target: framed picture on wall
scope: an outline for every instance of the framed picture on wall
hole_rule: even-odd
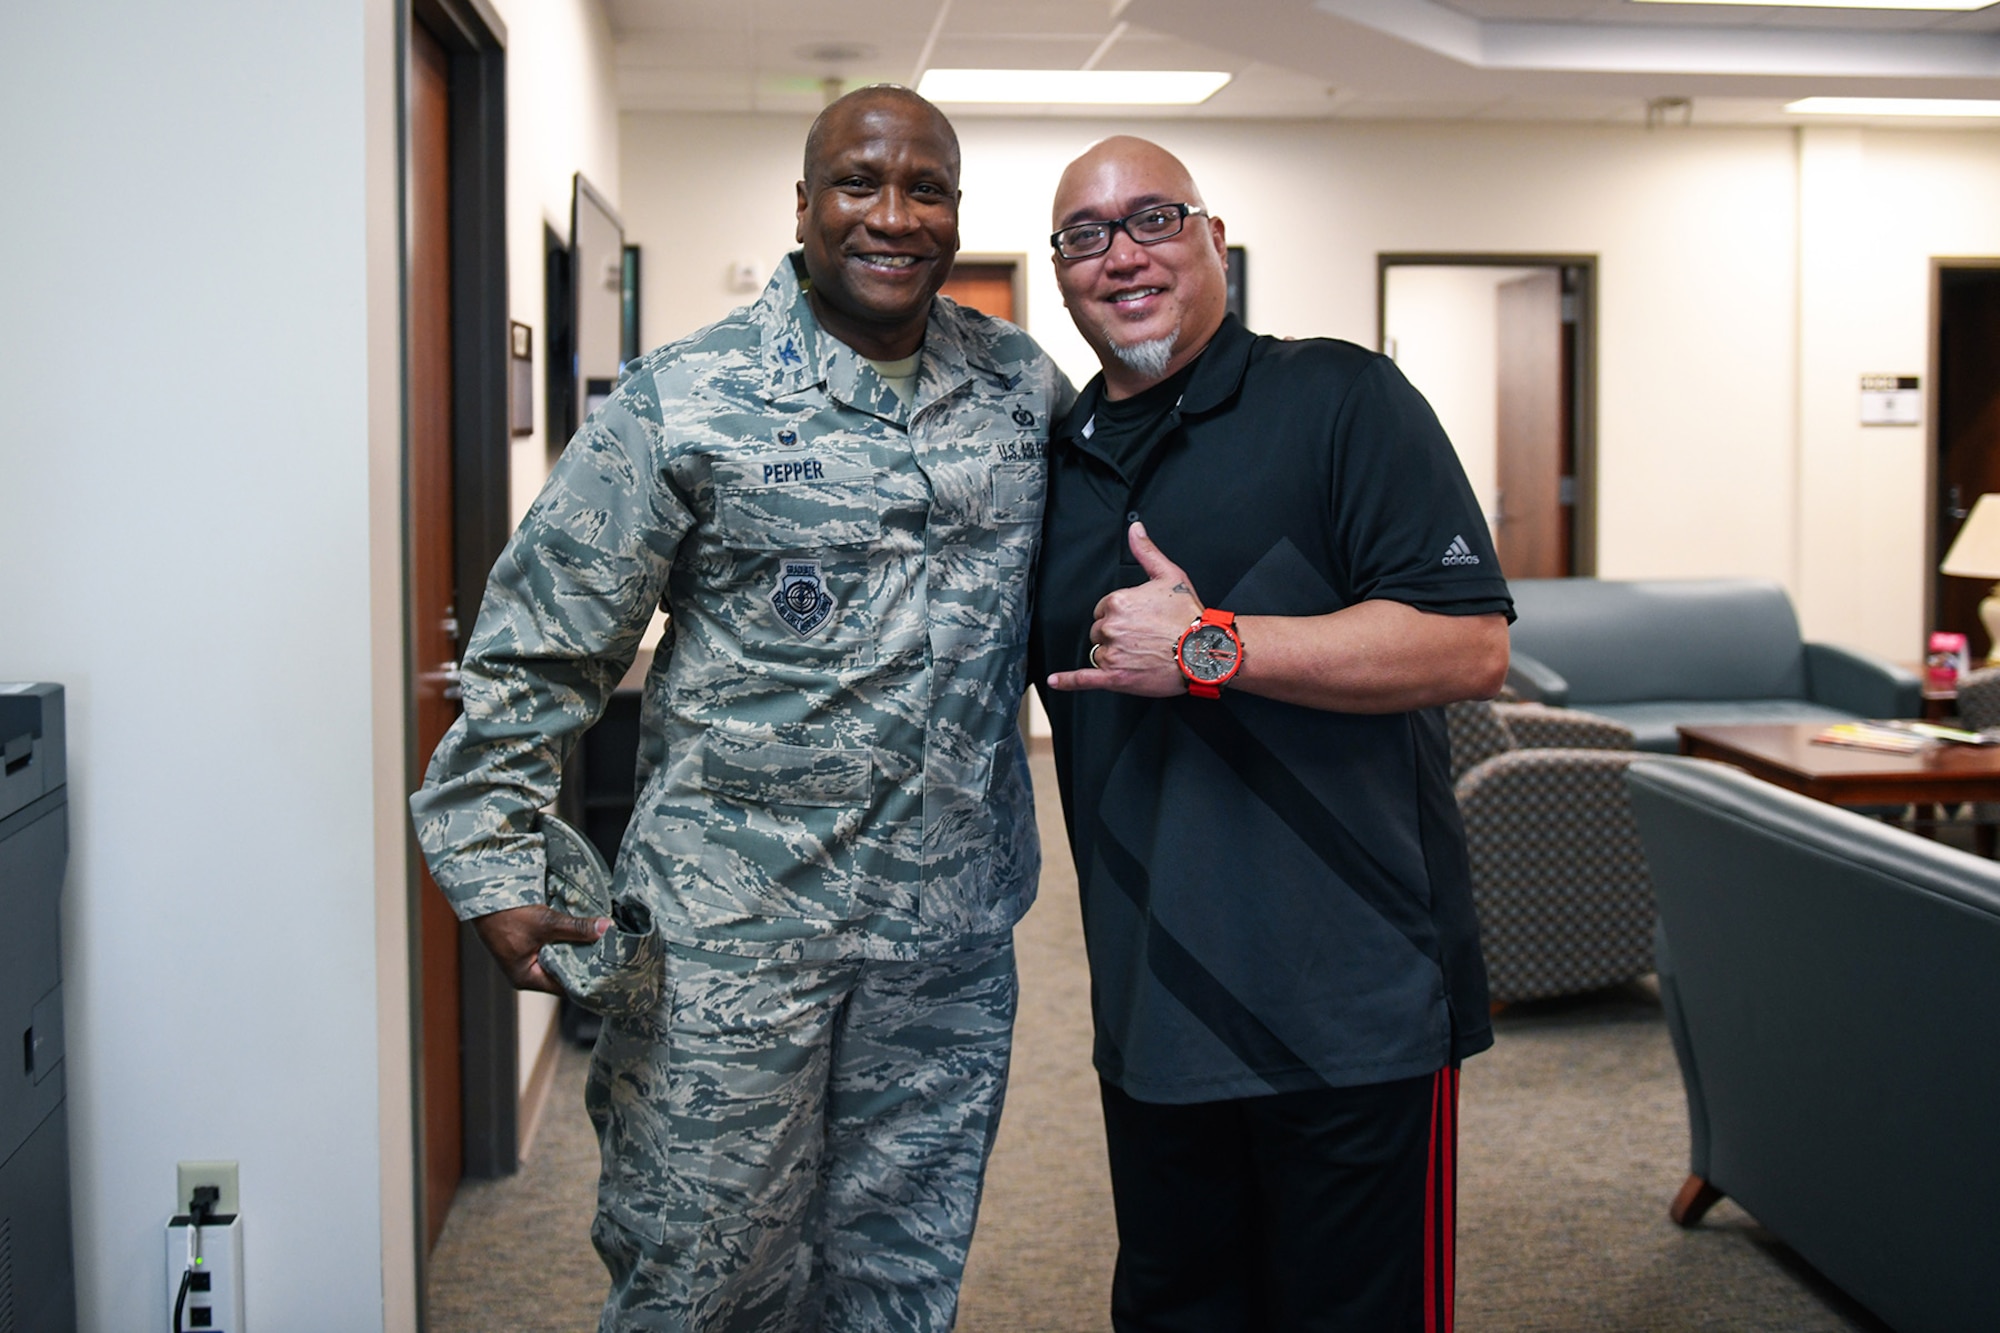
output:
[[[1244,247],[1232,245],[1226,248],[1226,299],[1228,312],[1235,315],[1238,320],[1247,324],[1245,287],[1246,289],[1246,252]]]
[[[510,321],[509,394],[510,435],[517,436],[532,434],[534,427],[532,337],[532,327],[519,321]]]

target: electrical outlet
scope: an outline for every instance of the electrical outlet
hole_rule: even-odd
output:
[[[188,1212],[194,1189],[204,1184],[218,1188],[219,1196],[213,1211],[216,1215],[234,1215],[240,1212],[238,1181],[238,1163],[234,1161],[182,1161],[177,1164],[177,1191],[174,1207],[174,1213],[183,1214]]]

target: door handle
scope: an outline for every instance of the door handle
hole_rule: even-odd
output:
[[[444,685],[440,696],[449,701],[459,701],[462,697],[461,672],[460,665],[454,661],[445,661],[435,671],[420,673],[419,682],[426,685]]]

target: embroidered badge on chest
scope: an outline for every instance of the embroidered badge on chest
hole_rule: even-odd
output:
[[[830,617],[835,602],[825,588],[818,561],[782,561],[780,578],[771,596],[772,605],[781,619],[802,637],[809,637],[822,627]]]

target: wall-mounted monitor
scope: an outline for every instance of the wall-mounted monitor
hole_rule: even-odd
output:
[[[627,259],[622,222],[613,208],[580,172],[574,177],[568,246],[551,244],[547,277],[550,369],[549,450],[558,454],[586,415],[611,392],[626,354]]]

